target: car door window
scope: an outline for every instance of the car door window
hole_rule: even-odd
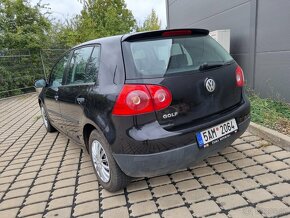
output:
[[[92,51],[93,47],[83,47],[85,48],[78,49],[73,52],[71,60],[69,67],[68,75],[67,77],[66,84],[79,84],[86,83],[88,82],[86,78],[86,67],[90,58]]]
[[[50,86],[54,88],[56,88],[62,85],[63,81],[63,77],[69,58],[70,54],[68,53],[55,65],[52,71],[50,79]]]
[[[92,54],[88,63],[85,74],[85,82],[96,82],[97,76],[99,71],[100,63],[100,56],[101,48],[98,44],[97,46],[95,46]]]

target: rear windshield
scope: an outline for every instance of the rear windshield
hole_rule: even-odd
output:
[[[124,42],[123,46],[127,79],[149,78],[162,77],[168,76],[174,74],[178,74],[191,71],[198,71],[202,69],[201,66],[208,65],[215,65],[220,66],[224,64],[230,63],[233,59],[228,52],[226,52],[212,37],[208,36],[199,36],[181,37],[151,40],[130,42]]]

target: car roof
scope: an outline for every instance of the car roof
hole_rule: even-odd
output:
[[[153,31],[141,32],[130,33],[122,35],[120,35],[105,37],[88,41],[78,45],[73,48],[93,44],[103,44],[117,42],[124,41],[139,40],[137,39],[151,38],[161,36],[165,32],[171,32],[186,31],[190,30],[192,35],[198,34],[201,35],[207,35],[209,34],[209,30],[203,29],[185,28],[187,29],[170,29]]]
[[[112,36],[100,38],[88,41],[78,45],[73,48],[89,45],[92,44],[101,44],[114,42],[118,41],[120,42],[123,35],[115,35],[117,36]]]

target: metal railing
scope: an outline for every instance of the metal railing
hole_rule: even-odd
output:
[[[0,51],[0,98],[7,97],[15,95],[22,94],[29,92],[34,91],[34,84],[35,80],[42,78],[46,78],[50,71],[52,67],[57,60],[63,53],[66,49],[44,49],[39,51],[31,50],[4,50]]]

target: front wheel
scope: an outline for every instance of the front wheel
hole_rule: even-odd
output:
[[[56,130],[51,124],[48,117],[47,113],[42,103],[40,107],[41,113],[42,115],[43,123],[45,127],[48,132],[55,132]]]
[[[94,169],[99,182],[103,187],[105,189],[111,192],[114,192],[119,190],[125,188],[130,181],[129,177],[123,173],[113,158],[112,153],[110,146],[104,136],[96,130],[93,130],[90,136],[89,141],[89,150],[93,166]]]

